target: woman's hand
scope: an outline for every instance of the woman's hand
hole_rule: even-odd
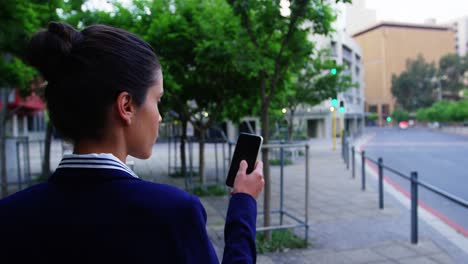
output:
[[[262,191],[264,186],[263,169],[263,164],[261,161],[257,161],[255,168],[251,173],[247,175],[246,173],[248,165],[246,161],[242,160],[240,164],[234,184],[233,193],[244,193],[248,194],[257,199],[259,195]]]

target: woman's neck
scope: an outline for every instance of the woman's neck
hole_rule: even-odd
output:
[[[93,140],[81,140],[74,145],[74,149],[73,153],[76,154],[104,153],[111,153],[124,163],[126,162],[127,152],[125,146],[113,140],[108,140],[104,139],[99,141]]]

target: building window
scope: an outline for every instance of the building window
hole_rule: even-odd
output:
[[[390,113],[389,109],[389,105],[387,104],[383,104],[382,107],[382,115],[389,115]]]
[[[331,55],[334,57],[338,56],[337,55],[336,44],[337,43],[332,41],[331,44]]]
[[[370,113],[377,113],[378,111],[378,106],[376,105],[369,105],[369,109],[368,107]]]
[[[349,74],[351,75],[352,74],[351,70],[352,72],[352,63],[350,61],[343,57],[343,63],[345,67],[344,71],[342,72],[345,74]]]
[[[352,59],[352,50],[346,46],[344,45],[342,45],[343,53],[343,58],[348,59],[346,60],[351,61]]]
[[[359,62],[361,58],[360,57],[357,53],[355,56],[357,62]]]

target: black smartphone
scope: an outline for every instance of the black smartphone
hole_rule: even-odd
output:
[[[259,152],[263,141],[262,137],[254,134],[240,133],[238,138],[230,166],[226,181],[226,185],[232,188],[238,171],[239,170],[240,162],[245,159],[248,164],[247,173],[248,175],[254,170],[257,158]]]

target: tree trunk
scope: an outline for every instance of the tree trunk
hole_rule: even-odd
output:
[[[204,128],[200,128],[199,133],[200,131],[199,142],[199,174],[201,187],[204,188],[206,184],[206,181],[204,173],[204,151],[205,139],[205,135],[206,129]]]
[[[44,149],[44,158],[42,166],[42,176],[43,178],[47,178],[50,174],[51,173],[50,166],[50,155],[51,149],[52,133],[53,127],[51,122],[49,121],[47,124],[45,139],[44,144],[45,144]]]
[[[185,119],[181,119],[182,127],[181,142],[180,146],[181,164],[181,173],[183,177],[185,177],[187,172],[186,159],[185,142],[186,144],[187,138],[187,122],[189,122]]]
[[[8,195],[7,175],[6,162],[6,129],[7,113],[8,99],[9,89],[2,90],[3,98],[3,105],[0,111],[0,125],[1,123],[0,132],[0,148],[1,170],[1,175],[0,179],[1,183],[1,196],[2,198]]]
[[[271,195],[270,168],[269,163],[269,149],[264,148],[262,151],[262,160],[264,165],[263,170],[265,184],[264,187],[264,226],[271,226],[271,219],[270,215],[271,207],[270,205]],[[261,132],[263,139],[263,144],[268,144],[269,138],[269,124],[268,107],[269,103],[262,99],[262,110],[261,115],[262,127]],[[266,241],[271,241],[271,231],[268,230],[264,232]]]

